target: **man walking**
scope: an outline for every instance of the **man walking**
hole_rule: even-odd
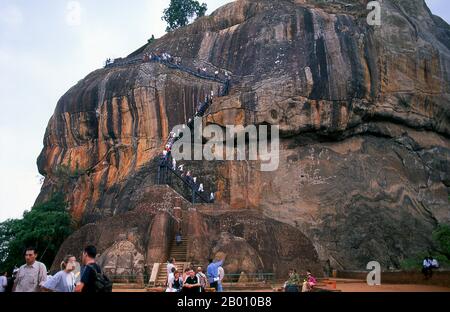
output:
[[[25,255],[24,253],[26,264],[21,266],[17,273],[15,282],[13,288],[13,292],[39,292],[41,289],[41,285],[45,283],[47,279],[47,271],[46,267],[43,263],[36,261],[37,255],[36,248],[30,247],[25,250]]]
[[[89,246],[84,249],[82,257],[82,262],[84,267],[81,273],[81,279],[79,283],[75,288],[75,292],[89,293],[106,292],[112,292],[112,283],[104,276],[100,267],[96,262],[97,249],[93,246]],[[99,280],[99,275],[101,277]]]
[[[220,279],[219,276],[219,272],[218,268],[222,266],[224,261],[223,260],[214,262],[213,259],[209,259],[209,264],[207,269],[207,273],[208,281],[210,285],[210,287],[215,288],[217,292],[218,290],[218,283]]]
[[[0,293],[5,292],[6,292],[7,284],[8,286],[7,272],[4,272],[0,277]]]

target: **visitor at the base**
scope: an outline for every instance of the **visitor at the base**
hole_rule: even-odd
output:
[[[26,263],[25,265],[21,266],[16,275],[16,279],[13,288],[13,292],[41,292],[41,286],[46,282],[47,278],[47,271],[46,267],[43,263],[36,261],[37,255],[38,255],[36,249],[32,247],[26,249],[24,254]]]
[[[4,272],[0,277],[0,293],[5,292],[6,292],[7,284],[8,286],[7,272]]]
[[[76,259],[73,255],[69,255],[64,258],[61,264],[61,271],[51,277],[44,283],[43,288],[48,291],[57,292],[74,292],[75,288],[75,276],[73,272],[76,267]]]
[[[439,267],[439,263],[437,259],[433,258],[432,257],[432,261],[431,265],[432,269],[438,269]]]
[[[175,258],[171,258],[168,260],[167,267],[167,279],[169,278],[171,273],[172,273],[173,269],[175,269],[176,271]]]
[[[285,292],[299,292],[299,285],[301,284],[301,280],[299,275],[295,269],[291,269],[290,271],[289,269],[289,277],[287,281],[285,282],[284,287]]]
[[[167,290],[166,288],[166,292],[181,292],[181,291],[183,288],[183,281],[179,271],[174,269],[173,274],[169,280]]]
[[[432,277],[432,258],[427,256],[427,257],[424,258],[423,263],[422,272],[426,280]]]
[[[195,272],[193,269],[189,269],[188,274],[188,275],[183,286],[183,292],[188,294],[195,293],[199,293],[200,291],[201,285]]]
[[[225,276],[225,272],[223,267],[221,265],[218,269],[219,278],[218,285],[218,290],[216,291],[221,292],[223,292],[223,286],[222,282]]]
[[[207,286],[207,280],[208,280],[206,276],[203,272],[203,269],[200,267],[198,267],[197,270],[197,277],[200,284],[200,292],[205,292],[205,290]]]
[[[183,283],[185,283],[187,278],[189,277],[189,273],[190,269],[189,266],[187,269],[186,267],[183,273],[182,280],[183,278]]]
[[[224,261],[223,260],[214,262],[213,259],[209,259],[209,264],[207,269],[207,273],[208,281],[210,285],[211,288],[215,288],[217,292],[219,287],[218,283],[220,279],[219,277],[219,273],[218,268],[222,266]]]
[[[112,292],[112,284],[103,273],[100,267],[95,260],[97,253],[97,248],[93,246],[89,246],[84,249],[82,256],[82,262],[84,266],[81,272],[81,279],[75,289],[75,292],[91,293],[106,292]]]
[[[307,275],[303,284],[302,291],[303,292],[311,292],[316,285],[317,285],[317,281],[316,279],[308,269],[307,274]]]

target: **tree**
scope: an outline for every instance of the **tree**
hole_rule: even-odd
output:
[[[56,193],[46,202],[34,206],[29,212],[27,211],[23,214],[23,218],[19,220],[10,220],[0,223],[0,271],[12,270],[13,266],[24,263],[23,252],[24,248],[31,246],[36,247],[38,252],[38,260],[44,262],[47,266],[51,265],[55,256],[64,240],[72,233],[73,229],[71,218],[67,210],[67,204],[62,193]]]
[[[185,26],[189,24],[190,20],[196,16],[196,18],[204,16],[207,10],[207,4],[203,3],[201,5],[198,1],[192,0],[171,0],[169,7],[164,10],[162,20],[166,21],[168,25],[165,31],[169,32],[181,27]]]
[[[444,224],[440,224],[437,228],[433,233],[433,240],[437,245],[438,251],[443,255],[445,255],[450,261],[450,225]]]

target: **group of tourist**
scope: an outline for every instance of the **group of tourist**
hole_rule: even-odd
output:
[[[313,291],[315,286],[317,285],[317,281],[316,279],[312,274],[310,270],[306,271],[306,276],[302,279],[295,269],[291,269],[289,272],[289,277],[287,281],[285,283],[283,287],[286,293],[287,292],[300,292],[300,288],[302,292],[309,292]]]
[[[151,52],[150,54],[146,52],[143,56],[143,62],[148,62],[152,61],[159,62],[168,62],[177,65],[181,65],[181,61],[182,61],[181,57],[174,57],[168,53],[165,52],[161,53],[155,53]]]
[[[422,265],[422,272],[426,280],[432,277],[433,273],[433,269],[438,269],[439,267],[439,265],[438,260],[430,256],[428,256],[424,258]]]
[[[161,158],[161,166],[169,166],[173,171],[178,173],[186,182],[192,189],[199,193],[204,193],[205,191],[204,184],[198,181],[197,182],[197,177],[193,176],[192,171],[184,171],[184,164],[178,165],[175,159],[171,159],[171,155],[172,149],[176,141],[181,138],[181,129],[179,129],[177,133],[173,132],[170,133],[163,151]],[[211,91],[211,97],[209,96],[206,97],[205,102],[199,103],[198,108],[193,118],[202,117],[211,102],[214,95],[214,91]],[[209,202],[214,202],[215,198],[214,192],[211,192],[209,196]],[[193,119],[189,119],[188,123],[188,127],[193,127]],[[186,127],[184,124],[183,127]]]
[[[213,289],[217,292],[223,292],[223,284],[222,284],[225,274],[223,267],[223,261],[215,261],[212,259],[209,260],[209,264],[205,274],[202,267],[197,267],[195,270],[193,265],[191,265],[185,269],[183,273],[177,270],[175,260],[176,259],[172,258],[168,260],[167,271],[166,292],[200,293],[205,292],[208,287]]]
[[[36,249],[32,247],[27,248],[24,253],[25,264],[13,271],[13,276],[8,280],[6,272],[0,279],[0,292],[81,292],[85,293],[106,292],[112,291],[112,284],[102,272],[100,267],[95,260],[97,253],[95,246],[88,246],[83,251],[81,260],[84,265],[79,272],[76,272],[79,265],[75,256],[69,255],[65,256],[61,264],[61,270],[52,276],[48,275],[46,265],[36,260],[38,255]]]

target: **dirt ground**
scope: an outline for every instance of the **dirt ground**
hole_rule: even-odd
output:
[[[450,288],[442,287],[438,286],[422,285],[387,285],[373,286],[369,286],[365,283],[344,283],[340,284],[338,283],[336,289],[345,292],[450,292]]]

